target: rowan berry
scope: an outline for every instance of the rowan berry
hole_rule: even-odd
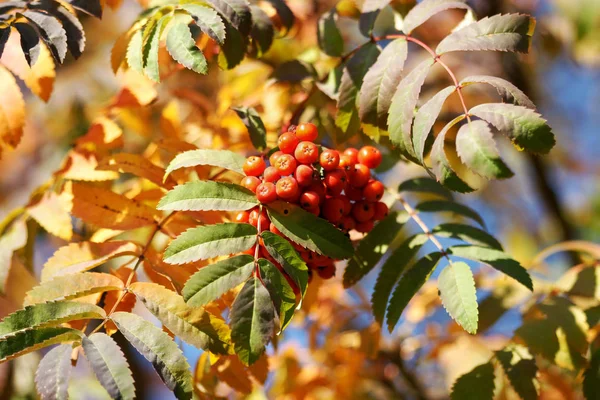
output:
[[[264,171],[266,167],[266,163],[261,157],[257,156],[252,156],[247,158],[243,166],[244,173],[248,176],[260,176]]]
[[[333,197],[325,200],[322,211],[324,217],[329,221],[334,224],[338,222],[342,218],[344,210],[344,203],[338,198]]]
[[[274,154],[273,152],[269,158],[269,162],[271,166],[275,166],[276,161],[280,156],[284,154],[282,151],[275,151]]]
[[[350,170],[349,176],[349,180],[351,185],[358,188],[365,186],[368,182],[371,177],[370,171],[368,167],[363,164],[355,164],[354,168]]]
[[[341,155],[340,158],[339,167],[347,171],[351,170],[351,168],[356,164],[354,163],[353,163],[350,157],[346,155]]]
[[[289,200],[295,198],[299,192],[299,188],[296,180],[292,177],[283,177],[277,182],[276,187],[276,195],[285,200]]]
[[[383,220],[388,214],[389,210],[387,205],[385,203],[381,202],[377,202],[374,206],[374,210],[375,210],[374,214],[373,219],[377,221]]]
[[[347,196],[342,195],[342,196],[337,197],[343,202],[344,206],[343,216],[344,215],[349,215],[350,213],[352,208],[352,204]]]
[[[307,141],[303,141],[298,144],[295,150],[294,154],[297,161],[303,164],[310,164],[314,163],[318,160],[319,156],[318,151],[318,147],[314,143]]]
[[[307,209],[314,209],[314,208],[319,206],[320,202],[320,197],[317,192],[310,191],[308,191],[301,194],[300,199],[300,204],[302,208]]]
[[[298,138],[303,141],[308,141],[312,142],[317,139],[318,135],[318,129],[314,124],[310,123],[303,123],[296,127],[295,133]]]
[[[307,191],[312,191],[318,194],[321,201],[322,202],[325,198],[326,192],[326,188],[323,183],[324,182],[318,181],[314,181],[307,189]]]
[[[373,228],[374,226],[374,222],[371,220],[363,222],[357,224],[355,228],[356,230],[357,231],[361,233],[366,233],[370,232]]]
[[[277,200],[277,194],[275,185],[271,182],[264,182],[257,186],[256,195],[258,200],[262,203],[267,204]]]
[[[258,228],[258,227],[260,221],[260,230],[261,232],[265,230],[269,229],[270,224],[270,220],[267,216],[265,211],[263,211],[259,213],[258,209],[254,208],[249,214],[249,223],[253,226]]]
[[[383,184],[379,181],[375,180],[371,180],[364,186],[363,191],[363,196],[366,201],[371,202],[376,202],[380,200],[383,196],[385,188]]]
[[[238,223],[247,223],[249,220],[249,214],[251,214],[247,211],[240,211],[242,212],[237,213],[234,220]]]
[[[275,165],[281,176],[287,176],[293,174],[296,169],[297,164],[296,159],[292,156],[288,154],[283,154],[276,160]]]
[[[286,154],[293,154],[297,146],[300,141],[294,133],[290,132],[283,133],[278,139],[278,146],[281,151]]]
[[[319,216],[320,214],[320,207],[318,206],[310,209],[307,209],[305,210],[316,216]]]
[[[356,224],[355,220],[350,216],[343,216],[338,223],[338,227],[342,230],[347,232],[355,228]]]
[[[320,154],[319,158],[320,164],[325,171],[330,171],[335,169],[339,166],[340,158],[339,153],[335,150],[326,149]]]
[[[368,168],[372,169],[376,168],[381,164],[382,158],[381,152],[376,148],[372,146],[363,146],[358,153],[358,161],[362,164],[366,165]]]
[[[268,166],[265,170],[263,174],[263,181],[275,183],[281,176],[279,172],[276,167],[272,166]]]
[[[271,222],[269,228],[270,232],[271,232],[278,235],[283,236],[282,232],[275,226],[273,222]]]
[[[343,153],[344,157],[345,155],[350,164],[354,164],[358,163],[358,150],[354,148],[347,148]]]
[[[335,275],[336,270],[335,265],[333,261],[331,261],[331,262],[325,265],[317,267],[316,269],[319,276],[323,279],[329,279],[334,277]]]
[[[344,190],[344,192],[350,201],[358,201],[362,200],[363,196],[362,191],[360,188],[356,188],[348,184]]]
[[[311,185],[315,179],[316,172],[311,166],[302,164],[298,165],[294,173],[294,176],[300,186],[306,187]]]
[[[335,170],[327,172],[325,174],[324,182],[327,188],[328,195],[336,196],[338,195],[345,189],[347,181],[346,172],[341,169],[335,169]]]
[[[374,215],[375,210],[373,204],[361,201],[354,204],[352,210],[352,215],[357,222],[359,223],[368,221],[372,219]]]
[[[241,185],[246,188],[252,191],[252,192],[256,192],[257,187],[261,182],[259,178],[252,176],[247,176],[241,181]]]

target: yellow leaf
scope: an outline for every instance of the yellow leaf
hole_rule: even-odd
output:
[[[72,150],[68,155],[61,169],[56,172],[54,175],[61,176],[65,179],[83,181],[100,181],[113,180],[118,178],[119,174],[113,171],[106,171],[96,170],[98,162],[95,154],[89,153],[82,150],[77,151]]]
[[[48,101],[52,92],[56,74],[54,61],[50,52],[46,46],[42,44],[39,47],[40,52],[37,60],[32,66],[29,66],[21,49],[20,42],[20,36],[16,30],[12,30],[10,38],[6,44],[4,53],[2,55],[1,62],[18,77],[22,79],[32,92],[45,101]]]
[[[0,65],[0,92],[2,95],[2,100],[0,103],[0,139],[10,147],[14,148],[18,145],[21,139],[25,122],[25,105],[22,94],[16,81],[12,74],[4,67]]]
[[[134,24],[131,28],[119,36],[115,42],[111,51],[111,64],[113,72],[116,74],[120,68],[128,69],[128,66],[125,60],[128,46],[131,39],[132,35],[144,25],[147,21],[147,19],[141,19]]]
[[[106,294],[104,309],[108,314],[112,311],[114,306],[119,302],[114,312],[131,312],[135,306],[136,300],[136,296],[132,293],[127,293],[121,298],[122,293],[120,292],[113,291]],[[133,271],[125,265],[115,270],[111,270],[111,274],[119,278],[125,284]],[[108,335],[112,335],[118,330],[115,324],[109,320],[105,326],[105,330]],[[136,282],[138,277],[134,274],[131,282]]]
[[[72,214],[87,223],[89,223],[101,228],[118,229],[128,230],[155,224],[155,210],[145,205],[108,190],[86,184],[74,182],[70,183],[64,189],[73,196]]]
[[[174,138],[181,138],[181,119],[178,102],[175,100],[171,100],[163,109],[161,113],[160,120],[160,124],[161,130],[165,137]]]
[[[6,289],[6,285],[11,268],[13,252],[18,249],[24,247],[27,241],[27,228],[25,222],[21,219],[16,220],[10,227],[0,238],[0,293],[4,294]]]
[[[48,232],[58,237],[68,241],[71,240],[73,231],[72,230],[71,218],[60,197],[55,192],[46,192],[39,202],[30,206],[27,208],[29,215],[33,218]]]
[[[111,242],[99,243],[88,242],[72,243],[66,246],[59,248],[54,254],[44,265],[41,275],[41,281],[45,282],[55,277],[86,271],[100,265],[113,258],[123,256],[132,255],[136,256],[141,254],[141,248],[138,244],[127,241],[115,241]]]
[[[246,394],[251,393],[253,388],[252,382],[248,371],[238,358],[237,356],[224,356],[226,357],[221,357],[213,364],[212,369],[216,374],[220,380],[239,392]]]
[[[120,127],[112,120],[101,115],[100,117],[96,118],[85,135],[77,139],[76,144],[79,146],[83,146],[89,143],[93,143],[96,148],[107,149],[117,148],[123,146],[123,133]]]
[[[125,78],[125,83],[123,88],[117,96],[111,106],[114,107],[124,108],[139,107],[148,105],[156,100],[158,95],[153,82],[134,71],[127,71]]]
[[[157,166],[141,155],[124,153],[109,156],[101,160],[98,165],[97,169],[101,170],[116,171],[123,173],[130,173],[142,178],[147,179],[158,186],[170,189],[174,187],[173,181],[168,179],[165,184],[163,181],[163,177],[165,173],[164,168]]]

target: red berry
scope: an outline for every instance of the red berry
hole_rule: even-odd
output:
[[[376,168],[381,164],[382,158],[381,152],[376,148],[372,146],[365,146],[360,149],[358,156],[358,161],[362,164],[366,165],[368,168],[372,169]]]
[[[308,187],[307,191],[312,191],[318,194],[320,198],[321,202],[325,199],[326,191],[326,189],[323,183],[319,181],[315,181]]]
[[[282,151],[277,151],[273,153],[272,153],[270,157],[269,158],[269,162],[271,166],[275,166],[276,161],[280,156],[284,154]]]
[[[368,221],[372,219],[374,215],[375,210],[373,204],[361,201],[354,204],[352,210],[352,215],[357,222],[359,223]]]
[[[314,124],[310,123],[303,123],[297,126],[295,133],[299,140],[305,141],[309,141],[311,142],[317,139],[318,135],[318,129]]]
[[[349,215],[351,211],[352,207],[352,204],[347,196],[342,195],[342,196],[337,197],[343,202],[344,206],[344,210],[343,215]]]
[[[296,136],[293,132],[287,132],[283,134],[278,138],[278,146],[281,151],[286,154],[293,154],[300,140]]]
[[[301,194],[300,199],[300,205],[305,209],[314,209],[314,208],[319,206],[320,202],[320,197],[316,192],[310,191],[308,191]]]
[[[339,153],[335,150],[326,149],[320,154],[319,158],[320,164],[325,171],[330,171],[335,169],[339,166],[340,158]]]
[[[287,154],[283,154],[276,160],[275,165],[281,176],[287,176],[293,174],[296,169],[297,163],[293,156]]]
[[[354,164],[358,163],[358,150],[354,148],[348,148],[344,151],[343,155],[346,156],[350,164]]]
[[[338,198],[329,198],[325,200],[322,212],[324,217],[329,221],[333,223],[336,223],[342,218],[344,209],[344,203]]]
[[[324,182],[328,190],[328,194],[335,196],[339,195],[346,187],[347,179],[346,172],[341,169],[338,169],[324,173],[325,174]]]
[[[243,166],[244,173],[248,176],[260,176],[266,168],[266,164],[264,160],[260,157],[256,156],[248,157]]]
[[[307,209],[305,210],[316,216],[319,216],[320,214],[320,207],[318,206],[310,209]]]
[[[319,156],[318,151],[318,147],[314,143],[307,141],[303,141],[298,144],[295,150],[294,154],[297,161],[303,164],[310,164],[314,163],[318,160]]]
[[[363,191],[363,196],[366,201],[371,202],[376,202],[380,200],[383,196],[385,188],[383,184],[379,181],[375,180],[371,180],[364,186]]]
[[[283,236],[282,232],[271,222],[269,228],[269,230],[273,233],[278,235]]]
[[[308,165],[301,164],[297,166],[295,173],[294,171],[294,176],[300,186],[305,187],[310,186],[315,179],[315,175],[316,171],[312,167]]]
[[[279,172],[276,167],[270,166],[265,169],[265,170],[263,174],[263,181],[275,183],[281,176]]]
[[[275,184],[268,182],[264,182],[257,186],[256,195],[258,200],[262,203],[267,204],[277,200],[277,194]]]
[[[335,265],[333,261],[331,261],[327,264],[322,266],[317,267],[317,272],[319,276],[323,279],[330,279],[334,277],[335,275],[336,270]]]
[[[356,163],[353,163],[350,157],[346,155],[341,155],[340,158],[339,167],[347,171],[350,171],[355,164]]]
[[[293,177],[283,177],[277,182],[276,187],[276,192],[279,197],[285,200],[288,200],[294,198],[298,195],[299,189],[297,182]]]
[[[252,191],[252,192],[256,192],[257,187],[261,182],[259,178],[252,176],[247,176],[241,181],[241,185],[246,188]]]
[[[247,211],[242,211],[238,213],[237,213],[235,217],[235,222],[240,223],[247,223],[249,220],[249,214],[251,214]]]
[[[368,182],[371,177],[370,171],[368,167],[363,164],[356,164],[349,174],[349,180],[351,185],[358,188],[365,186]]]
[[[265,230],[269,229],[270,224],[270,220],[267,216],[265,211],[259,213],[258,209],[254,208],[249,214],[249,223],[254,226],[258,228],[259,223],[260,221],[260,230],[261,232]]]
[[[377,221],[383,220],[388,214],[389,210],[387,205],[385,203],[381,202],[377,202],[374,206],[374,210],[375,210],[374,214],[373,219]]]
[[[363,199],[362,195],[363,197],[362,191],[360,188],[356,188],[352,186],[348,185],[347,185],[344,191],[349,200],[354,201],[359,201]]]
[[[374,225],[373,221],[371,220],[363,222],[357,224],[355,228],[358,232],[363,233],[367,233],[371,231],[373,229]]]
[[[356,224],[355,220],[350,216],[343,216],[340,220],[338,224],[338,227],[344,231],[349,231],[355,228]]]

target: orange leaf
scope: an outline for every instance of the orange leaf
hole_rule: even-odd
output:
[[[67,241],[71,240],[73,232],[72,227],[71,218],[61,198],[55,192],[48,192],[36,203],[27,207],[27,209],[30,216],[34,219],[48,232]]]
[[[77,139],[76,144],[79,146],[83,146],[88,143],[93,143],[96,148],[107,149],[117,148],[123,146],[123,133],[120,127],[111,119],[102,116],[97,118],[96,118],[85,135]]]
[[[7,69],[0,65],[0,93],[2,93],[2,100],[0,103],[0,137],[10,148],[15,148],[19,143],[21,139],[25,122],[25,105],[22,94],[14,77]]]
[[[203,264],[206,265],[206,262],[196,263],[185,265],[173,265],[165,263],[162,258],[162,254],[158,253],[153,248],[149,247],[145,254],[145,263],[147,262],[149,267],[156,273],[168,278],[177,291],[181,293],[184,284],[197,270],[198,266]]]
[[[128,71],[125,76],[125,83],[124,87],[113,102],[112,107],[125,108],[147,106],[156,100],[158,95],[153,82],[134,71]]]
[[[14,251],[23,247],[26,245],[28,236],[27,228],[25,222],[21,218],[12,223],[9,229],[6,230],[2,236],[0,236],[0,293],[5,294],[7,279],[11,270],[13,255]]]
[[[98,162],[95,154],[89,153],[82,150],[77,151],[73,150],[68,155],[62,167],[54,174],[57,176],[61,176],[65,179],[83,181],[100,181],[113,180],[118,178],[119,174],[113,171],[106,171],[96,170]]]
[[[111,312],[116,303],[121,299],[119,303],[114,311],[117,312],[121,311],[124,312],[132,312],[136,302],[136,297],[134,294],[127,292],[121,300],[122,292],[113,291],[106,293],[104,309],[107,313]],[[124,265],[116,270],[111,270],[111,274],[115,275],[125,283],[126,283],[132,271],[131,269]],[[105,326],[105,330],[108,335],[114,334],[117,330],[115,324],[109,320]],[[130,283],[136,282],[137,280],[135,273]]]
[[[127,230],[155,224],[155,210],[145,205],[130,199],[120,194],[104,189],[87,184],[71,182],[65,186],[65,190],[73,196],[72,214],[85,222],[89,223],[101,228],[118,229]]]
[[[165,184],[163,181],[163,177],[165,173],[164,169],[154,164],[144,157],[136,154],[121,153],[115,155],[109,156],[101,160],[98,165],[97,169],[102,170],[117,171],[123,173],[130,173],[142,178],[148,179],[150,181],[161,187],[165,187],[171,189],[174,185],[173,181],[168,179]]]
[[[225,356],[219,358],[212,366],[212,370],[215,372],[219,379],[234,389],[241,393],[248,394],[252,392],[253,388],[249,373],[245,366],[241,363],[237,356]]]
[[[72,243],[66,246],[59,248],[49,260],[45,263],[41,273],[41,281],[45,282],[55,277],[90,270],[104,263],[113,258],[132,255],[136,256],[141,254],[141,247],[136,243],[128,241],[111,241],[113,242],[98,243],[88,242]]]
[[[248,367],[249,370],[256,380],[263,386],[268,376],[269,370],[269,360],[267,355],[263,354],[256,362]]]

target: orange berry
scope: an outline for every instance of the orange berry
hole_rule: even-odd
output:
[[[346,156],[349,163],[353,165],[354,164],[358,163],[358,150],[354,148],[348,148],[344,151],[343,155]]]
[[[284,154],[282,151],[275,151],[274,154],[273,152],[269,158],[269,162],[271,166],[275,166],[276,161],[280,156]]]
[[[243,178],[241,182],[241,185],[246,188],[252,191],[252,192],[256,192],[257,187],[261,182],[259,178],[252,176],[248,176],[244,178]]]
[[[247,223],[249,220],[249,214],[251,214],[247,211],[240,211],[242,212],[237,213],[234,220],[238,223]]]
[[[294,176],[300,186],[305,187],[311,185],[315,179],[315,174],[316,172],[312,166],[302,164],[298,165],[294,173]]]
[[[275,165],[277,169],[281,176],[287,176],[293,174],[296,169],[297,164],[296,159],[292,156],[288,154],[283,154],[276,160]]]
[[[300,199],[300,205],[305,209],[314,209],[314,208],[319,206],[320,202],[320,197],[316,192],[310,191],[308,191],[301,194],[299,201]]]
[[[377,202],[374,206],[374,214],[373,219],[377,221],[383,220],[388,214],[389,210],[387,205],[385,203],[381,202]]]
[[[276,192],[279,197],[285,200],[293,199],[297,196],[299,192],[299,188],[296,180],[292,177],[283,177],[277,182],[276,187]]]
[[[325,171],[329,171],[334,170],[339,166],[340,158],[339,153],[335,150],[326,149],[320,154],[319,159],[320,164]]]
[[[374,215],[375,210],[373,204],[361,201],[354,204],[352,210],[352,215],[357,222],[359,223],[368,221],[372,219]]]
[[[293,154],[300,140],[296,136],[293,132],[286,132],[281,135],[278,139],[278,146],[281,151],[286,154]]]
[[[258,200],[262,203],[267,204],[277,200],[277,194],[275,185],[271,182],[264,182],[257,186],[256,195]]]
[[[265,169],[265,170],[263,174],[263,181],[275,183],[281,176],[279,172],[276,167],[270,166]]]
[[[385,188],[383,184],[379,181],[375,180],[371,180],[364,186],[363,191],[363,197],[366,201],[371,202],[376,202],[380,200],[383,196]]]
[[[261,157],[257,156],[248,157],[243,166],[244,173],[248,176],[260,176],[266,168],[266,163]]]
[[[366,233],[370,232],[373,228],[374,226],[374,222],[371,220],[363,222],[357,224],[355,228],[356,230],[357,231],[361,233]]]
[[[318,151],[318,147],[314,143],[307,141],[303,141],[298,144],[295,150],[294,155],[297,161],[303,164],[310,164],[314,163],[318,160],[319,156]]]
[[[376,168],[381,164],[382,160],[382,155],[380,151],[376,148],[372,146],[363,146],[358,153],[358,161],[362,164],[366,165],[368,168],[372,169]]]
[[[355,164],[354,169],[351,170],[349,174],[349,180],[351,185],[357,188],[360,188],[366,185],[371,177],[370,171],[368,167],[363,164]]]
[[[303,141],[308,141],[312,142],[317,139],[318,135],[318,129],[314,124],[310,123],[303,123],[297,126],[295,133],[298,138]]]
[[[324,217],[329,221],[335,224],[342,218],[344,210],[344,203],[338,198],[332,197],[334,198],[329,198],[325,200],[322,212]]]

